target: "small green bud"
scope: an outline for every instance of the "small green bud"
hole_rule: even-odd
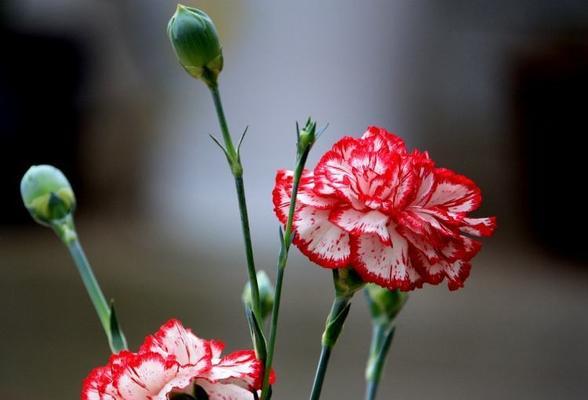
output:
[[[264,319],[269,316],[273,308],[275,295],[273,286],[267,274],[263,271],[257,271],[257,280],[259,289],[259,293],[261,305],[261,317]],[[253,303],[250,283],[248,282],[245,286],[242,295],[242,300],[245,305],[253,310]]]
[[[365,286],[365,283],[359,275],[351,268],[342,268],[338,269],[333,269],[333,278],[337,297],[345,297],[350,298],[359,290]]]
[[[313,145],[316,140],[316,122],[309,118],[306,123],[304,128],[298,133],[298,153],[301,154],[303,153]]]
[[[179,62],[189,74],[195,78],[203,80],[210,87],[215,87],[220,73],[223,67],[223,60],[222,49],[215,26],[209,16],[200,10],[178,4],[175,14],[170,19],[167,30],[168,36]]]
[[[393,321],[408,299],[408,294],[399,290],[390,290],[374,284],[368,284],[366,287],[366,293],[372,316],[374,320],[383,322],[384,323],[389,323]]]
[[[47,225],[60,221],[72,214],[75,209],[76,203],[74,194],[71,185],[63,173],[58,169],[49,165],[39,165],[30,167],[23,177],[21,183],[21,195],[25,206],[33,218],[40,224]]]

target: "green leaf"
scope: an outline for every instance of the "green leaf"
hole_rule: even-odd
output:
[[[127,342],[123,332],[121,328],[117,318],[116,313],[114,306],[114,300],[111,300],[110,309],[110,336],[109,338],[111,350],[115,353],[117,353],[128,348]]]
[[[246,306],[246,314],[249,326],[250,332],[256,353],[257,357],[261,360],[265,362],[267,354],[266,343],[265,337],[261,328],[261,325],[257,319],[252,309],[248,306]]]

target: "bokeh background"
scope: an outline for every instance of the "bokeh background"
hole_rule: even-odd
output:
[[[437,163],[471,176],[483,189],[485,202],[479,215],[498,215],[500,228],[475,261],[472,275],[464,289],[451,294],[443,285],[415,292],[398,320],[399,326],[381,390],[381,399],[585,399],[588,388],[588,274],[584,203],[586,114],[588,86],[588,7],[585,0],[451,1],[432,0],[222,1],[186,2],[206,10],[216,21],[224,44],[226,64],[220,83],[234,136],[250,126],[243,154],[257,264],[273,276],[278,243],[270,196],[275,169],[293,166],[295,121],[311,116],[330,125],[311,158],[310,165],[341,135],[358,135],[372,123],[403,135],[409,145],[429,150]],[[165,0],[1,0],[0,13],[0,397],[16,400],[32,398],[71,399],[78,397],[81,381],[92,368],[106,362],[109,348],[67,252],[50,231],[34,224],[20,205],[18,181],[30,164],[51,163],[63,169],[74,183],[79,200],[78,229],[105,292],[116,299],[122,323],[133,348],[169,317],[178,317],[202,336],[224,339],[230,349],[250,347],[239,295],[246,277],[234,189],[223,157],[207,136],[218,131],[210,96],[203,85],[190,79],[176,63],[164,31],[176,2]],[[274,396],[281,400],[304,398],[308,393],[319,349],[319,338],[332,296],[329,273],[314,267],[294,249],[287,272],[276,366],[279,380]],[[360,399],[363,392],[363,369],[369,342],[369,319],[363,297],[357,297],[346,329],[336,349],[324,389],[324,399]]]

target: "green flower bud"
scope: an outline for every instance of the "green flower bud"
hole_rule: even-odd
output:
[[[263,271],[257,271],[257,280],[259,289],[259,293],[261,305],[261,317],[264,319],[270,315],[273,307],[275,294],[273,286],[267,274]],[[252,297],[250,283],[248,282],[245,286],[242,295],[242,300],[245,305],[250,308],[253,309]]]
[[[223,67],[223,60],[222,49],[215,26],[209,16],[200,10],[178,4],[176,11],[169,22],[167,30],[169,38],[179,62],[190,75],[205,82],[209,86],[214,88],[217,84],[218,77]]]
[[[21,195],[25,206],[33,218],[42,225],[49,225],[62,220],[73,213],[76,205],[75,197],[71,186],[68,180],[60,170],[50,165],[40,165],[30,167],[23,177],[21,183]]]
[[[316,122],[309,118],[306,123],[305,127],[300,131],[298,135],[298,153],[301,154],[305,152],[309,147],[313,145],[316,140]]]
[[[356,292],[364,287],[365,283],[359,275],[351,268],[342,268],[338,269],[333,269],[333,278],[337,297],[344,297],[351,298]]]
[[[375,321],[379,321],[383,323],[389,323],[393,321],[408,299],[408,294],[399,290],[390,290],[374,284],[368,284],[366,287],[366,293],[372,316]]]

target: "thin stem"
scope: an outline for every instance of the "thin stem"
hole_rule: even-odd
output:
[[[54,222],[51,225],[58,236],[67,247],[82,279],[84,285],[97,314],[108,339],[109,345],[113,354],[117,353],[128,348],[125,336],[120,327],[114,309],[107,301],[100,287],[82,247],[75,229],[72,215],[69,215],[62,220]]]
[[[323,384],[326,373],[327,368],[330,358],[332,348],[328,346],[322,346],[319,360],[315,375],[314,381],[310,398],[311,400],[315,400],[319,399]]]
[[[228,154],[232,156],[237,154],[236,153],[230,133],[225,115],[223,106],[219,91],[218,86],[214,86],[209,88],[212,95],[215,108],[219,122],[220,127],[223,138]]]
[[[376,397],[379,381],[368,381],[367,383],[366,390],[365,400],[371,399],[375,399]]]
[[[234,177],[241,219],[241,223],[246,255],[247,265],[252,297],[253,308],[253,312],[257,320],[261,322],[261,305],[254,258],[247,207],[243,178],[243,169],[238,152],[235,149],[229,130],[220,96],[218,85],[209,86],[212,95],[224,142],[228,162]]]
[[[292,228],[299,183],[310,149],[310,147],[302,153],[298,160],[294,175],[289,211],[281,246],[277,264],[275,295],[272,311],[272,316],[270,328],[270,337],[267,352],[262,389],[261,399],[265,400],[269,399],[270,393],[269,379],[273,362],[276,341],[283,282],[285,268],[287,264],[289,250],[292,240]]]
[[[320,396],[329,361],[331,352],[334,347],[341,332],[348,314],[351,300],[351,296],[336,296],[326,321],[326,325],[322,340],[322,346],[321,353],[317,367],[315,377],[310,396],[310,400],[318,400]]]
[[[66,244],[77,268],[90,298],[97,313],[104,330],[110,341],[110,307],[93,273],[92,269],[80,243],[77,238]]]
[[[373,325],[372,338],[370,349],[370,354],[366,370],[366,384],[367,382],[365,398],[367,400],[374,400],[376,397],[378,387],[389,350],[394,336],[395,328],[388,324],[379,324],[377,323]]]

